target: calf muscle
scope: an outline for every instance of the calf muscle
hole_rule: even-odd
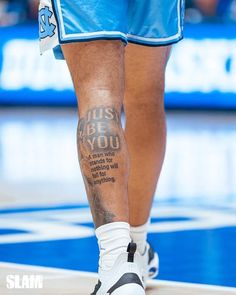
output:
[[[126,146],[120,121],[120,114],[113,106],[102,106],[89,108],[84,116],[79,120],[77,136],[78,142],[78,150],[79,160],[85,183],[86,189],[92,212],[95,224],[97,227],[103,224],[115,221],[117,216],[111,208],[114,203],[112,199],[117,196],[112,196],[114,187],[121,190],[127,181],[128,177],[127,153]],[[118,185],[121,187],[116,187]]]

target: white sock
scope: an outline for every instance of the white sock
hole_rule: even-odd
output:
[[[107,224],[103,225],[97,228],[95,232],[97,237],[100,252],[99,267],[102,270],[107,270],[111,269],[116,259],[122,252],[126,252],[128,245],[131,241],[130,234],[130,225],[125,222],[114,222]]]
[[[130,229],[130,233],[132,241],[136,243],[137,245],[137,249],[141,255],[144,254],[147,242],[147,237],[148,227],[150,222],[148,220],[148,222],[140,226],[135,227],[131,226]]]

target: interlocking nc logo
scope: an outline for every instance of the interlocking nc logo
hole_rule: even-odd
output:
[[[48,8],[47,6],[41,9],[40,8],[39,14],[40,32],[40,38],[42,39],[47,37],[51,37],[55,34],[55,30],[56,26],[54,24],[50,23],[50,18],[52,17],[53,13],[53,12],[49,10],[49,6]]]

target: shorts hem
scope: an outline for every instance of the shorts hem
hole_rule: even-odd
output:
[[[125,38],[122,36],[108,36],[104,35],[98,36],[100,35],[96,36],[91,36],[80,38],[73,38],[64,40],[60,40],[60,45],[71,43],[88,42],[100,40],[119,40],[123,42],[126,46],[128,43],[132,43],[145,46],[157,47],[160,46],[166,46],[177,43],[183,39],[184,38],[183,35],[181,35],[177,38],[171,40],[165,41],[149,41],[141,40],[129,37]]]
[[[119,40],[126,44],[128,43],[127,39],[124,38],[120,36],[93,36],[95,37],[79,38],[73,38],[65,40],[60,40],[60,45],[71,43],[89,42],[93,41],[104,40]]]
[[[179,38],[163,42],[164,41],[158,42],[149,42],[151,41],[146,42],[138,40],[135,40],[135,38],[129,39],[128,37],[127,39],[121,36],[101,36],[82,38],[78,38],[76,39],[74,38],[66,40],[61,40],[59,44],[53,48],[55,58],[58,59],[64,59],[64,57],[61,49],[61,45],[75,43],[79,43],[96,41],[101,40],[119,40],[123,42],[125,46],[129,43],[130,43],[142,46],[153,47],[162,47],[170,45],[177,43],[183,39],[183,35],[182,34]]]
[[[168,46],[174,44],[175,44],[181,41],[184,37],[182,34],[181,36],[175,39],[167,41],[152,41],[154,42],[148,41],[143,41],[133,38],[132,39],[128,38],[128,43],[136,44],[138,45],[151,47],[155,47]]]

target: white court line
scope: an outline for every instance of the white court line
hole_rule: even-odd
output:
[[[43,271],[52,272],[57,274],[56,276],[52,276],[49,278],[56,278],[58,274],[59,275],[62,274],[75,276],[79,276],[83,278],[97,278],[97,273],[79,271],[64,269],[53,268],[49,267],[35,266],[20,264],[10,263],[0,262],[0,269],[1,271],[1,267],[11,268],[24,271],[36,271],[34,272],[40,271],[38,272]],[[156,286],[180,287],[187,288],[197,288],[201,290],[218,291],[226,292],[234,294],[236,294],[236,288],[211,285],[198,284],[190,283],[175,282],[171,281],[157,280],[151,280],[148,284],[149,287]]]
[[[61,239],[74,239],[90,237],[94,236],[94,229],[79,223],[93,222],[89,208],[76,208],[78,209],[45,210],[43,211],[23,212],[0,214],[0,228],[7,229],[14,229],[25,230],[27,233],[9,234],[0,236],[0,244],[45,241],[51,241]],[[153,207],[151,214],[152,217],[167,218],[172,217],[185,217],[190,218],[190,220],[157,222],[151,223],[149,229],[149,233],[171,233],[181,231],[209,230],[227,227],[236,227],[236,217],[235,212],[229,212],[216,209],[204,209],[190,207],[174,208],[170,206],[160,206],[159,208]]]

